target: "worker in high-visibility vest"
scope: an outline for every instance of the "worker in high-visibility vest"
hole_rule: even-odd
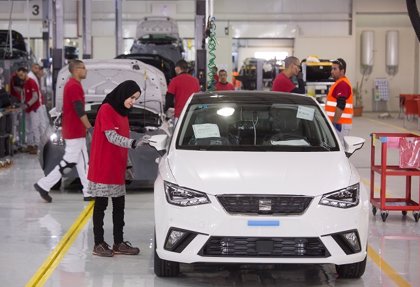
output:
[[[330,89],[327,98],[325,109],[329,118],[334,125],[343,143],[344,136],[349,135],[352,126],[353,108],[353,95],[351,83],[345,75],[346,71],[346,62],[341,58],[332,61],[332,66],[331,75],[335,82]]]
[[[239,73],[236,68],[235,68],[233,72],[232,73],[232,85],[233,85],[235,90],[240,90],[242,86],[241,80],[240,82],[236,77],[239,76]]]

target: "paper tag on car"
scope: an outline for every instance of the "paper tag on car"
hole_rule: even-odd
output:
[[[296,117],[301,119],[310,120],[308,121],[313,121],[315,109],[313,108],[306,107],[302,106],[299,106],[298,109]]]
[[[220,132],[218,126],[215,124],[205,123],[207,124],[198,124],[192,125],[194,133],[195,138],[199,139],[200,138],[220,137]]]

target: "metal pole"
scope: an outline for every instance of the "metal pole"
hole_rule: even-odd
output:
[[[58,74],[64,63],[63,46],[63,28],[64,24],[63,9],[63,0],[53,0],[53,7],[52,11],[53,15],[53,50],[52,54],[53,62],[53,91],[55,91],[56,82]],[[55,106],[55,95],[53,98],[53,106]]]
[[[122,44],[123,44],[122,31],[122,0],[115,0],[115,20],[116,18],[115,24],[115,28],[116,34],[115,32],[116,48],[116,56],[117,56],[123,53]]]
[[[43,50],[44,50],[42,58],[43,58],[43,66],[47,68],[51,67],[50,66],[50,60],[49,62],[50,54],[50,48],[49,44],[50,34],[50,0],[43,0],[42,4],[42,16],[43,14],[42,30]]]
[[[206,52],[204,32],[205,28],[206,18],[205,20],[206,10],[206,0],[196,0],[196,5],[195,28],[195,47],[196,51],[195,72],[196,76],[199,80],[202,91],[206,90],[206,80],[207,76],[206,71],[206,56],[207,58]]]
[[[90,59],[92,56],[92,45],[91,24],[91,4],[92,0],[83,0],[83,25],[82,23],[83,29],[83,59]]]

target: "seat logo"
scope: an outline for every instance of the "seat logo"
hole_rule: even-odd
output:
[[[270,212],[272,208],[272,204],[270,199],[259,199],[259,211],[264,212]]]

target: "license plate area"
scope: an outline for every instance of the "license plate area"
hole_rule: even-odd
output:
[[[259,240],[257,241],[256,242],[256,252],[260,255],[271,255],[273,252],[274,246],[273,241],[263,240]]]

